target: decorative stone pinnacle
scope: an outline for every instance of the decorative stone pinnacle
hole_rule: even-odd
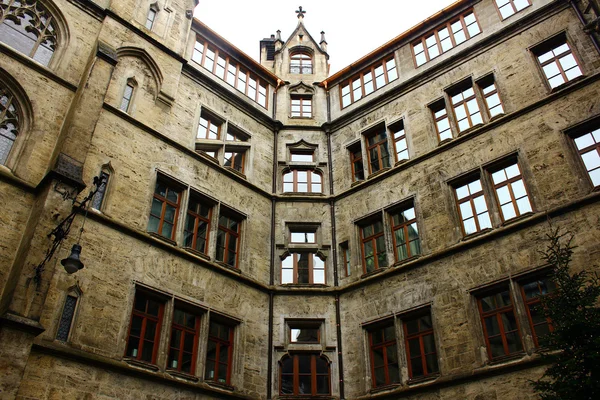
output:
[[[303,19],[304,18],[304,14],[307,12],[305,10],[304,12],[302,6],[299,6],[299,10],[295,11],[297,14],[297,16],[299,19]]]

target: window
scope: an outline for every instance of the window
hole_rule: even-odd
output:
[[[391,124],[389,128],[391,134],[394,142],[394,148],[395,152],[396,162],[409,159],[408,149],[406,136],[405,134],[403,121],[398,121],[398,122]]]
[[[291,97],[291,118],[312,118],[312,97],[293,95]]]
[[[164,307],[164,303],[141,291],[136,292],[130,325],[127,346],[125,355],[134,359],[155,364],[158,351],[159,339]]]
[[[498,115],[504,114],[504,108],[500,98],[498,92],[494,79],[493,75],[488,75],[490,76],[485,77],[477,82],[483,96],[485,103],[486,108],[490,119]]]
[[[477,299],[480,314],[487,348],[490,359],[494,359],[523,351],[520,330],[515,315],[510,293],[508,288],[504,288],[483,296]]]
[[[367,142],[367,152],[369,159],[369,171],[371,174],[386,168],[390,168],[390,165],[387,134],[384,125],[370,132],[364,134]]]
[[[268,83],[257,76],[247,71],[242,67],[237,62],[222,51],[216,48],[199,38],[197,38],[192,55],[192,60],[205,68],[220,79],[223,80],[254,101],[263,107],[267,109]]]
[[[188,203],[188,207],[186,216],[186,220],[184,230],[184,246],[195,250],[206,255],[208,251],[208,244],[210,231],[212,208],[210,204],[196,195],[192,194]]]
[[[502,18],[505,19],[509,17],[527,7],[531,5],[530,0],[495,0],[498,9]]]
[[[352,174],[353,182],[365,180],[364,169],[362,151],[360,143],[357,143],[348,148],[350,153],[350,157]]]
[[[58,41],[58,31],[54,17],[48,12],[40,1],[2,0],[2,12],[0,15],[0,41],[33,59],[43,65],[48,66],[53,55],[56,50]]]
[[[376,220],[367,223],[360,227],[360,235],[362,246],[362,257],[364,272],[369,273],[380,268],[388,267],[384,233],[383,228],[383,224],[381,220]]]
[[[437,355],[434,337],[434,332],[430,313],[409,318],[403,321],[405,344],[407,355],[409,380],[422,377],[426,377],[432,374],[437,374],[439,370]]]
[[[21,111],[19,106],[15,98],[4,84],[4,82],[0,82],[0,164],[4,165],[7,163],[8,157],[17,138],[22,120]],[[2,26],[0,24],[0,32]]]
[[[102,210],[104,201],[106,196],[106,191],[110,177],[110,172],[104,169],[100,173],[100,183],[94,196],[92,200],[91,207],[94,209],[99,211]]]
[[[473,37],[479,34],[481,30],[478,24],[474,12],[470,11],[451,21],[445,24],[428,34],[412,45],[416,66],[418,67],[446,52]]]
[[[459,132],[461,132],[483,122],[481,114],[474,90],[469,81],[469,86],[467,87],[463,86],[449,93]]]
[[[153,26],[157,13],[157,11],[153,8],[155,7],[150,7],[149,11],[148,12],[146,21],[145,26],[147,29],[152,30]]]
[[[223,323],[211,320],[210,322],[206,361],[205,379],[214,381],[225,384],[230,384],[232,364],[233,341],[234,329],[233,327]]]
[[[290,161],[293,162],[310,162],[310,163],[314,162],[314,153],[313,151],[309,152],[303,151],[290,151]]]
[[[133,82],[128,81],[124,89],[123,95],[121,103],[119,107],[120,110],[127,113],[129,112],[132,99],[135,88]]]
[[[322,193],[322,178],[319,172],[304,170],[292,170],[283,174],[283,192],[309,193]]]
[[[200,117],[198,129],[197,134],[197,139],[212,139],[216,140],[220,139],[220,137],[222,122],[216,118],[204,112],[203,111]]]
[[[309,344],[316,344],[320,343],[321,334],[320,330],[321,322],[307,321],[292,321],[288,322],[290,337],[290,343]]]
[[[227,141],[246,142],[248,141],[249,137],[245,134],[231,125],[229,123],[228,127],[225,140]]]
[[[372,384],[374,388],[388,385],[399,382],[399,369],[397,347],[396,337],[393,322],[390,322],[390,324],[379,328],[374,329],[368,333],[369,338],[370,360],[371,364]]]
[[[532,211],[531,205],[518,163],[516,162],[508,166],[495,171],[491,173],[492,179],[494,186],[498,203],[501,210],[502,221],[506,221]]]
[[[593,186],[597,187],[600,186],[600,129],[597,129],[574,138],[575,145],[584,165],[589,177],[592,182]]]
[[[200,317],[193,313],[180,308],[176,305],[174,311],[172,323],[167,368],[192,375],[195,373],[200,323]]]
[[[370,67],[365,71],[354,77],[344,82],[340,83],[340,95],[342,108],[346,107],[395,80],[398,78],[395,59],[392,57],[378,62]]]
[[[492,227],[487,204],[484,194],[480,179],[478,178],[455,188],[455,193],[464,235],[469,235]]]
[[[544,316],[543,310],[541,309],[540,298],[556,290],[554,282],[548,277],[540,277],[525,283],[521,287],[523,299],[525,304],[534,342],[536,347],[540,347],[540,339],[542,338],[553,330],[551,320]]]
[[[285,396],[302,396],[304,399],[307,396],[317,396],[328,395],[331,393],[330,384],[330,368],[329,363],[325,357],[314,354],[296,354],[292,355],[285,355],[280,362],[280,395]]]
[[[73,294],[68,294],[65,299],[63,308],[56,336],[56,340],[64,342],[68,340],[71,330],[72,325],[74,318],[78,300],[77,296]]]
[[[292,253],[282,260],[282,273],[281,284],[325,284],[325,263],[318,255],[310,253]]]
[[[582,72],[573,52],[564,35],[561,35],[548,41],[532,50],[535,55],[551,89],[555,88],[582,75]]]
[[[342,261],[343,269],[345,276],[347,277],[351,275],[351,266],[350,251],[348,242],[347,241],[340,244],[340,252]]]
[[[219,219],[217,237],[217,243],[216,260],[224,263],[234,268],[238,268],[238,257],[241,237],[241,218],[227,213],[222,210]]]
[[[449,118],[447,112],[444,100],[442,99],[429,106],[432,111],[439,140],[441,142],[448,139],[452,139],[452,134],[450,126]]]
[[[299,74],[312,74],[312,59],[310,55],[306,53],[300,52],[296,52],[291,55],[290,60],[290,73]]]
[[[415,208],[411,206],[405,209],[396,211],[391,213],[392,233],[394,244],[394,252],[396,261],[400,261],[420,254],[421,250],[420,241],[418,233],[418,229],[416,219]]]
[[[228,151],[227,147],[224,154],[224,166],[231,168],[241,173],[244,173],[244,167],[245,151]]]
[[[153,197],[148,227],[148,231],[158,234],[168,239],[174,240],[176,231],[176,225],[178,216],[181,197],[181,190],[175,187],[162,178],[158,176]]]
[[[293,243],[316,243],[316,233],[313,231],[291,231],[290,234],[290,242]]]

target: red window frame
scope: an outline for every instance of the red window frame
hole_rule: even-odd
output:
[[[239,264],[238,266],[242,219],[238,217],[225,213],[221,213],[219,217],[217,239],[217,245],[216,260],[235,268],[239,268]],[[230,244],[232,240],[235,240],[235,244],[234,249],[230,248]],[[234,253],[233,260],[230,253]],[[219,257],[219,252],[221,250],[222,253]]]
[[[392,234],[394,246],[394,253],[396,262],[398,262],[415,256],[421,254],[420,238],[418,232],[417,222],[415,209],[413,205],[400,209],[390,213],[390,218],[392,229]],[[404,246],[406,250],[406,257],[400,258],[398,250],[400,246]],[[401,244],[397,237],[400,230],[402,232],[404,239]],[[411,239],[410,228],[417,232],[416,238]],[[416,242],[414,249],[412,244]]]
[[[199,139],[220,140],[221,136],[221,129],[223,124],[215,118],[209,115],[202,113],[199,120],[197,134],[196,138]],[[217,126],[217,131],[216,133],[211,130],[211,126]],[[216,135],[215,139],[210,137],[211,133],[212,134]],[[203,121],[206,121],[206,127],[203,123]]]
[[[527,311],[527,315],[530,326],[533,339],[536,347],[540,347],[540,336],[538,332],[538,328],[548,330],[548,332],[553,332],[552,320],[543,316],[543,310],[540,310],[541,306],[541,297],[547,295],[555,290],[554,284],[550,278],[546,276],[547,277],[541,277],[521,283],[521,293]],[[532,285],[535,285],[537,290],[534,296],[528,296],[528,293],[534,293],[526,289],[529,285],[530,289]],[[541,320],[534,321],[535,316],[541,313]]]
[[[377,172],[386,168],[390,168],[390,158],[387,133],[385,127],[382,126],[372,131],[365,133],[365,137],[367,148],[369,174]]]
[[[385,243],[384,229],[382,221],[379,219],[367,223],[360,226],[360,233],[362,256],[362,260],[364,273],[368,273],[388,266],[387,261],[387,255]],[[370,243],[374,251],[373,256],[373,267],[370,271],[367,266],[367,256],[364,248]],[[383,265],[380,265],[379,257],[383,254]],[[365,234],[369,227],[373,232],[368,235]],[[378,226],[380,230],[376,230]],[[377,245],[381,243],[381,246]]]
[[[289,189],[289,184],[292,184],[292,189],[291,193],[322,193],[323,184],[322,179],[321,173],[317,171],[292,169],[288,171],[283,174],[283,192],[291,192],[285,188],[288,187]],[[307,180],[306,182],[299,181],[298,172],[306,172]],[[306,185],[307,189],[306,191],[299,190],[299,185]],[[317,181],[316,177],[320,178]],[[289,178],[291,175],[291,181]]]
[[[170,206],[174,208],[174,218],[172,224],[171,236],[164,236],[171,240],[174,240],[176,233],[177,224],[181,199],[181,190],[174,189],[174,186],[163,179],[158,178],[155,187],[152,204],[154,204],[154,199],[162,203],[160,215],[153,214],[151,206],[150,215],[150,222],[153,218],[158,219],[158,224],[155,233],[163,236],[163,229],[165,222],[171,225],[171,221],[165,221],[167,206]],[[156,192],[159,190],[159,185],[163,185],[165,188],[165,196],[159,195],[161,194]],[[171,192],[177,193],[177,202],[168,199]]]
[[[199,338],[200,321],[200,317],[196,314],[181,308],[176,305],[174,310],[171,328],[171,334],[169,342],[169,353],[167,365],[167,369],[174,370],[193,375],[195,374]],[[184,368],[184,355],[189,355],[189,368]],[[190,327],[187,318],[193,317],[193,323]],[[182,321],[177,321],[179,313],[183,314]],[[190,341],[192,347],[190,352],[189,345]],[[178,341],[176,335],[180,336]]]
[[[302,397],[300,398],[327,396],[331,394],[331,374],[330,364],[325,357],[314,354],[294,354],[292,355],[285,355],[279,362],[279,394],[283,397]],[[308,372],[304,371],[300,371],[300,358],[310,357],[310,369]],[[310,393],[301,392],[301,377],[310,378]],[[327,381],[327,392],[318,392],[317,382],[320,378],[326,377]],[[317,365],[317,361],[321,361],[327,365],[327,372],[319,372]],[[289,389],[284,388],[284,377],[292,381],[291,394]],[[285,363],[292,362],[292,372],[283,372],[286,368]]]
[[[508,287],[484,294],[478,297],[477,301],[487,350],[489,358],[493,360],[522,352],[523,348],[521,337],[521,332],[518,319],[516,317],[513,300]],[[491,340],[497,341],[499,338],[502,345],[502,354],[498,354],[494,355]],[[516,350],[510,352],[507,336],[512,335],[518,345]],[[499,332],[488,332],[488,325],[485,320],[489,320],[491,326],[495,322]],[[514,329],[509,330],[505,328],[504,320],[510,321],[511,317],[514,322]],[[489,309],[484,309],[484,304],[486,304]],[[484,299],[490,299],[489,302],[484,302]]]
[[[369,346],[372,383],[373,388],[391,385],[400,382],[397,343],[395,332],[395,327],[393,322],[387,325],[370,330],[368,334],[369,338]],[[382,383],[378,383],[377,378],[377,370],[383,370],[384,375],[384,379]],[[381,355],[381,365],[376,365],[375,356],[375,352]],[[390,366],[396,366],[397,373],[390,373]]]
[[[477,81],[477,85],[484,99],[485,107],[488,117],[491,119],[499,115],[504,114],[504,105],[498,91],[493,75],[488,76]],[[497,104],[491,103],[493,98],[497,99]]]
[[[137,360],[155,364],[158,352],[164,309],[164,302],[149,294],[138,290],[135,295],[129,327],[128,334],[128,339],[125,353],[125,357],[133,358]],[[141,319],[140,330],[139,335],[135,335],[132,331],[135,318]],[[151,340],[148,339],[147,331],[149,323],[154,323],[155,328]],[[143,359],[145,347],[148,345],[152,346],[150,359]],[[151,301],[158,307],[157,313],[149,313],[149,307]],[[143,311],[138,307],[143,304]],[[132,348],[133,344],[137,345]]]
[[[410,158],[408,150],[408,145],[404,127],[403,121],[401,120],[389,126],[389,130],[392,136],[394,144],[395,161],[398,162],[403,160],[407,160]]]
[[[312,97],[308,96],[292,95],[290,97],[290,109],[291,113],[290,114],[292,118],[312,118]],[[297,107],[299,111],[295,111],[295,107]]]
[[[325,260],[323,260],[317,255],[313,253],[292,253],[282,260],[282,284],[326,284],[326,266]],[[292,269],[292,282],[283,282],[283,275],[284,271],[288,271]],[[323,270],[323,282],[315,282],[315,271]],[[299,282],[299,279],[301,270],[307,271],[308,282]],[[301,268],[300,261],[302,255],[308,256],[306,267]],[[314,258],[319,258],[323,263],[323,268],[315,268]],[[284,262],[290,257],[292,257],[292,268],[284,266]]]
[[[210,321],[207,349],[205,380],[211,380],[229,385],[231,381],[232,359],[233,351],[234,327],[227,324],[215,321]],[[215,354],[214,358],[210,358],[210,346],[214,344]],[[223,378],[220,373],[220,366],[225,366],[226,376]],[[228,353],[223,358],[221,354],[224,350]],[[215,367],[210,369],[211,364]],[[209,374],[213,372],[212,376]]]
[[[184,246],[188,247],[207,255],[210,232],[212,213],[212,205],[192,195],[188,204],[188,208],[186,216],[186,223],[184,229]],[[202,223],[206,224],[205,237],[203,238],[198,236],[198,229]],[[193,220],[193,225],[192,230],[188,230],[189,220]],[[208,210],[203,214],[203,208]],[[191,236],[191,243],[188,241]]]
[[[455,89],[448,93],[450,97],[455,120],[459,133],[469,129],[474,126],[483,123],[483,120],[479,103],[477,99],[473,85],[469,81],[469,85],[463,85]],[[459,120],[459,110],[462,108],[464,114]],[[472,106],[477,110],[471,110]]]
[[[498,4],[499,0],[495,0],[494,2],[496,6],[499,15],[502,20],[508,19],[509,18],[513,15],[517,13],[530,6],[531,6],[531,1],[527,0],[527,5],[520,9],[517,9],[517,7],[515,4],[514,0],[506,0],[500,5]],[[501,8],[508,8],[509,6],[511,11],[512,9],[512,13],[509,15],[504,16],[501,10]]]
[[[561,35],[551,39],[532,50],[546,82],[550,89],[553,90],[583,75],[580,61],[573,51],[573,49],[566,39],[565,35]],[[561,60],[564,60],[571,55],[575,65],[570,65],[565,62],[568,67],[566,70]],[[560,76],[563,81],[560,83],[551,81]],[[553,63],[558,73],[557,75],[551,67],[546,69]],[[569,77],[569,71],[574,71],[576,75]],[[555,74],[549,76],[550,72]],[[564,45],[567,48],[561,49]],[[557,52],[558,48],[562,50]]]
[[[342,255],[342,260],[344,268],[343,267],[345,277],[349,277],[351,274],[351,269],[350,250],[348,242],[345,242],[340,244],[340,248]]]
[[[362,153],[362,149],[359,143],[349,147],[352,176],[353,182],[361,181],[365,180],[364,170],[364,166]]]
[[[407,358],[409,379],[424,377],[439,373],[439,366],[437,358],[437,351],[435,345],[434,331],[431,316],[429,312],[417,316],[407,317],[403,322],[404,335]],[[432,341],[432,351],[427,352],[427,348],[426,341]],[[414,352],[411,343],[416,343],[420,353]],[[422,372],[420,374],[415,371],[415,365],[420,365]]]

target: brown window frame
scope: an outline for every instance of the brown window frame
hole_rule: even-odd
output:
[[[415,69],[423,65],[464,43],[476,36],[481,34],[482,30],[477,17],[473,9],[469,9],[458,16],[428,32],[417,40],[411,43],[411,48]],[[452,30],[452,25],[460,21],[465,36],[465,40],[457,44],[456,41],[455,34]],[[475,18],[475,23],[480,31],[472,36],[468,30],[468,26],[465,22],[465,18],[472,13]],[[431,58],[429,54],[429,47],[427,47],[426,39],[430,38],[433,34],[435,38],[437,50],[438,48],[438,53],[435,57]],[[440,42],[448,38],[449,38],[452,45],[450,48],[444,51]],[[440,40],[439,31],[443,30],[447,28],[449,36]],[[422,64],[418,64],[417,55],[422,53],[425,55],[425,60]],[[420,44],[423,46],[423,51],[415,54],[415,46]]]
[[[434,121],[435,130],[437,134],[439,143],[449,140],[453,139],[454,137],[448,109],[446,105],[446,102],[443,98],[429,105],[430,110]],[[440,131],[439,123],[445,119],[449,128]],[[439,117],[435,115],[443,110],[444,114]],[[449,137],[444,137],[442,140],[442,133],[444,133],[444,136],[449,135]]]
[[[404,345],[405,345],[409,379],[425,378],[430,376],[439,374],[439,364],[437,356],[437,352],[433,322],[431,316],[430,309],[425,312],[419,312],[419,314],[409,316],[402,319],[404,335]],[[420,358],[423,374],[419,375],[414,375],[412,360]],[[434,352],[426,353],[424,339],[426,336],[432,336]],[[416,356],[411,355],[411,350],[410,341],[417,339],[419,343],[420,354]],[[421,330],[421,319],[428,316],[432,327]],[[417,331],[409,334],[408,329],[408,325],[415,320],[417,321]],[[427,361],[427,357],[432,355],[436,358],[435,367],[429,365]]]
[[[268,108],[269,85],[266,81],[262,80],[256,75],[250,72],[245,68],[240,66],[240,63],[215,46],[204,40],[204,41],[197,37],[196,40],[192,60],[206,69],[214,75],[236,89],[255,102],[267,110]],[[213,68],[206,68],[205,64],[207,48],[214,53]],[[255,94],[253,98],[249,92],[251,79],[255,81]],[[228,76],[231,72],[229,66],[235,67],[235,73],[232,84]],[[222,67],[224,71],[222,76],[217,73],[217,65]],[[220,55],[225,61],[225,65],[221,66],[218,62]],[[200,61],[195,58],[197,52],[202,54]],[[239,79],[240,73],[246,75],[246,80]],[[198,50],[197,45],[202,45],[202,51]],[[264,104],[260,100],[264,96]],[[244,85],[239,85],[239,82],[244,82]],[[260,93],[262,88],[265,93]]]
[[[491,120],[501,115],[505,114],[505,107],[501,97],[495,80],[493,74],[487,76],[476,81],[476,84],[481,94],[487,115],[487,117]],[[494,97],[495,95],[498,99],[498,103],[490,108],[490,98]],[[501,112],[492,115],[492,110],[499,107]],[[488,90],[491,86],[494,89]]]
[[[299,95],[292,94],[290,97],[290,118],[304,118],[308,119],[313,118],[312,105],[312,96]],[[300,107],[299,114],[294,112],[294,107],[296,106]],[[309,111],[305,114],[304,107],[308,104]],[[299,101],[299,104],[294,104],[294,103]]]
[[[507,161],[492,169],[488,169],[489,178],[494,188],[494,194],[499,211],[500,216],[503,223],[512,219],[517,218],[523,215],[534,212],[534,208],[532,203],[530,194],[524,179],[522,169],[517,159],[508,161]],[[498,190],[507,185],[513,208],[515,212],[515,216],[508,218],[505,217],[502,206],[509,203],[500,203],[500,199],[498,195]],[[519,174],[509,178],[505,171],[507,179],[497,184],[494,181],[493,175],[499,171],[507,169],[515,165],[518,167]],[[522,196],[517,199],[514,194],[513,185],[521,179],[525,192],[525,196]],[[523,212],[520,211],[517,201],[526,197],[527,198],[530,210]]]
[[[481,177],[478,175],[462,179],[461,182],[453,185],[454,198],[455,198],[458,214],[461,221],[461,229],[463,236],[467,236],[475,234],[487,229],[491,229],[493,226],[491,218],[489,203],[486,197]],[[486,212],[491,225],[489,227],[481,228],[480,214],[481,216],[485,213],[477,213],[475,202],[479,197],[483,197],[486,207],[485,214]],[[471,218],[474,220],[476,229],[475,232],[466,233],[465,221]],[[472,213],[471,217],[464,218],[464,217],[461,205],[468,202]],[[471,184],[478,181],[481,188],[480,190],[473,193],[471,193]],[[459,199],[458,189],[461,189],[466,187],[469,194]]]
[[[415,206],[411,203],[395,209],[389,213],[392,236],[393,241],[395,262],[406,260],[421,254],[421,239],[419,235]],[[399,215],[403,215],[411,209],[414,214],[414,218],[405,221],[395,225],[394,216]],[[410,241],[409,228],[413,224],[417,227],[417,238]],[[395,232],[402,229],[405,238],[404,243],[400,244],[397,241]],[[398,247],[403,244],[405,247],[407,256],[400,259],[398,253]],[[411,242],[418,242],[418,252],[412,255],[411,246]]]
[[[237,269],[239,268],[239,257],[241,241],[242,223],[244,219],[228,212],[223,212],[222,209],[219,215],[217,238],[216,244],[217,250],[215,256],[216,260]],[[236,242],[235,251],[235,260],[233,260],[233,264],[230,263],[229,256],[229,246],[231,238],[235,238]],[[237,231],[233,230],[228,226],[222,225],[221,218],[225,218],[228,222],[234,220],[237,224]],[[219,245],[219,236],[223,231],[224,239],[223,247]],[[219,258],[219,248],[223,249],[222,259]]]
[[[196,140],[221,140],[221,131],[223,126],[223,122],[218,118],[214,116],[203,111],[198,122],[198,127],[196,136]],[[209,138],[210,134],[215,132],[211,132],[211,126],[213,125],[217,126],[216,138]],[[205,128],[202,124],[202,120],[208,121]],[[203,134],[202,138],[199,136],[201,131],[200,127],[205,129],[202,130]]]
[[[478,309],[482,326],[484,338],[488,355],[490,360],[495,360],[522,353],[524,350],[522,339],[522,335],[518,318],[515,308],[515,303],[510,289],[507,285],[482,294],[477,297]],[[498,325],[499,334],[491,337],[496,337],[500,336],[502,342],[504,355],[493,356],[490,341],[490,336],[487,331],[486,318],[495,317]],[[482,299],[503,294],[506,293],[511,302],[510,305],[502,306],[489,311],[483,312]],[[511,353],[508,349],[508,342],[505,335],[515,333],[521,348]],[[502,316],[511,312],[517,329],[505,332]]]
[[[539,341],[540,338],[536,331],[536,327],[544,324],[548,326],[549,332],[553,332],[554,328],[551,319],[544,317],[545,322],[534,323],[531,313],[532,312],[532,308],[541,306],[541,297],[546,296],[556,290],[555,285],[549,276],[539,276],[533,279],[529,279],[519,283],[520,288],[523,301],[525,305],[526,312],[533,340],[536,347],[537,348],[541,347]],[[525,286],[534,282],[537,283],[538,290],[540,294],[532,298],[528,299],[525,290]],[[546,281],[546,285],[550,287],[549,283],[553,286],[547,294],[542,294],[543,291],[540,287],[540,281]],[[543,313],[543,309],[539,311]]]
[[[313,320],[309,321],[305,320],[299,320],[297,321],[287,321],[289,338],[288,339],[290,344],[317,344],[321,343],[321,331],[322,321],[317,321]],[[293,341],[292,330],[304,330],[302,329],[317,330],[316,340],[299,340]]]
[[[375,271],[379,269],[388,267],[387,254],[387,250],[385,240],[385,228],[382,219],[378,218],[360,224],[359,227],[361,246],[361,250],[363,270],[365,274]],[[365,249],[365,245],[370,242],[371,243],[374,250],[375,250],[373,254],[374,266],[372,271],[367,271],[367,263]],[[374,233],[366,237],[364,235],[364,230],[368,227],[372,227]],[[379,256],[382,252],[385,256],[385,265],[381,266],[379,264]],[[378,249],[377,244],[377,239],[383,238],[383,249]],[[375,226],[377,223],[381,223],[381,232],[375,232]]]
[[[583,132],[578,133],[571,136],[573,143],[574,148],[578,155],[579,162],[581,163],[582,167],[586,172],[586,176],[592,187],[596,188],[600,187],[600,176],[598,179],[598,184],[594,184],[593,178],[590,173],[592,171],[600,172],[600,167],[593,168],[589,170],[582,156],[595,150],[600,158],[600,129],[594,129],[595,125],[591,126]],[[591,145],[584,147],[580,149],[577,143],[578,139],[588,135],[590,135],[595,143]],[[595,136],[598,136],[598,140],[596,140]]]
[[[340,108],[342,109],[349,106],[354,103],[398,79],[398,68],[394,57],[393,55],[382,59],[368,67],[360,73],[355,75],[350,78],[339,83]],[[376,80],[380,75],[375,76],[375,70],[381,66],[383,69],[384,83],[380,86],[377,85]],[[366,82],[372,82],[373,86],[373,90],[367,93],[365,89],[365,81],[364,77],[369,74],[371,75],[371,79]],[[344,98],[343,92],[346,87],[350,88],[349,95],[350,102],[346,105],[344,105],[343,96]],[[353,83],[357,81],[361,82],[359,87],[361,94],[359,98],[355,99],[354,92],[357,88],[353,87]],[[396,78],[389,80],[389,71],[395,70]],[[394,61],[394,66],[388,70],[387,65],[389,61]]]
[[[196,364],[198,353],[200,322],[200,315],[197,313],[189,311],[185,307],[181,307],[176,304],[174,308],[171,324],[171,332],[168,344],[169,347],[167,363],[167,370],[173,370],[187,374],[194,375],[196,371]],[[191,353],[184,350],[187,336],[192,336],[192,342],[191,363],[189,371],[183,371],[183,359],[184,353]],[[195,320],[194,327],[187,326],[184,320],[184,326],[175,321],[175,314],[177,311],[182,312],[186,315],[194,316]],[[173,347],[174,337],[174,331],[178,331],[181,332],[178,347]],[[173,350],[179,353],[176,359],[172,355]],[[177,365],[173,368],[172,361],[177,361]]]
[[[321,259],[318,254],[314,253],[306,252],[293,252],[281,261],[282,284],[318,285],[319,284],[323,285],[327,284],[326,269],[326,264],[325,260]],[[301,255],[308,255],[308,282],[298,282],[300,268],[298,264]],[[292,257],[292,282],[283,282],[283,274],[284,270],[290,270],[290,268],[284,268],[283,264],[285,260],[290,257]],[[323,282],[315,283],[315,270],[320,270],[320,268],[315,268],[314,263],[314,258],[317,257],[323,262]]]
[[[213,204],[212,204],[200,197],[192,193],[189,200],[186,215],[186,220],[184,228],[184,247],[189,247],[204,254],[208,254],[208,250],[212,218]],[[198,229],[202,221],[206,224],[206,236],[204,239],[204,251],[198,249]],[[208,208],[208,216],[201,215],[197,210],[191,210],[190,207],[195,200],[197,206],[199,206],[201,211],[203,206]],[[187,230],[187,224],[188,218],[194,218],[194,226],[192,231]],[[186,234],[190,233],[192,237],[192,242],[190,246],[187,246],[187,239]]]
[[[219,321],[209,320],[209,331],[207,343],[206,363],[205,380],[213,381],[227,384],[230,385],[231,379],[233,355],[234,343],[234,336],[235,326]],[[227,348],[228,354],[226,363],[220,362],[220,352],[225,345]],[[208,348],[211,342],[215,344],[215,359],[209,359]],[[226,365],[226,376],[223,382],[221,382],[222,377],[219,376],[219,365],[224,365]],[[222,338],[218,335],[221,331],[221,327],[225,328],[229,330],[227,339]],[[213,378],[209,376],[209,362],[214,362],[215,365]],[[218,325],[218,332],[217,336],[211,334],[213,324]]]
[[[344,274],[344,277],[348,277],[351,276],[351,258],[350,249],[348,241],[347,241],[340,243],[340,251],[342,254],[342,258]]]
[[[354,182],[365,181],[365,174],[363,157],[362,152],[362,147],[360,143],[356,143],[348,148],[348,150],[350,155],[350,159],[352,176],[352,181]],[[359,172],[362,178],[357,177],[357,165],[359,162],[362,167]]]
[[[330,362],[323,356],[318,354],[302,353],[297,353],[293,354],[285,354],[279,362],[279,393],[282,398],[292,398],[296,397],[301,398],[314,398],[323,397],[328,398],[331,394],[331,371]],[[307,376],[307,373],[300,373],[299,369],[300,357],[311,357],[310,370],[311,389],[310,393],[300,393],[300,376]],[[328,385],[328,393],[318,393],[317,388],[317,378],[320,376],[327,376],[329,385]],[[283,387],[284,375],[292,377],[292,394],[285,392]],[[317,359],[323,360],[327,365],[327,373],[317,373]],[[293,366],[292,373],[283,373],[283,365],[286,360],[291,360]]]
[[[394,321],[388,322],[390,323],[369,329],[368,333],[369,345],[370,367],[371,371],[372,383],[373,388],[383,387],[398,383],[400,382],[398,348]],[[395,378],[390,376],[390,365],[395,364],[388,362],[388,348],[395,347],[396,355],[396,365],[398,370],[398,374]],[[375,367],[375,361],[374,350],[378,350],[382,348],[383,360],[383,365]],[[384,373],[384,383],[380,385],[377,384],[376,375],[376,369],[379,369],[383,367]],[[394,335],[393,339],[386,340],[385,333],[388,328],[392,328]],[[379,343],[374,344],[373,335],[380,332],[382,341]]]
[[[501,6],[498,5],[498,0],[495,0],[494,3],[495,5],[501,20],[505,20],[509,18],[527,8],[531,6],[532,4],[530,0],[526,0],[528,4],[524,7],[519,10],[518,11],[514,1],[515,0],[506,0],[506,3]],[[501,10],[499,9],[506,7],[507,5],[511,5],[512,12],[511,14],[505,17],[503,15]]]
[[[226,147],[224,151],[224,164],[223,162],[224,167],[230,168],[243,174],[245,169],[245,156],[246,150],[233,150]],[[236,163],[241,157],[241,162],[237,163],[239,167],[236,167]],[[227,159],[227,154],[231,154],[231,158]]]
[[[177,185],[172,183],[167,179],[160,176],[156,180],[155,189],[153,195],[153,199],[151,204],[153,204],[155,199],[162,203],[161,212],[160,216],[152,215],[152,205],[150,210],[149,225],[152,217],[157,218],[159,222],[157,227],[156,232],[152,232],[171,240],[174,240],[176,236],[177,226],[181,203],[182,193],[183,192],[182,188]],[[170,237],[165,236],[162,234],[167,205],[175,208],[174,215],[174,219],[172,225],[172,229]],[[157,191],[159,183],[165,186],[167,190],[166,197],[161,196]],[[177,195],[177,202],[174,202],[168,199],[169,192],[175,192]]]
[[[165,301],[145,291],[140,290],[136,290],[127,336],[127,343],[125,351],[125,357],[152,364],[156,364],[156,360],[158,353],[161,332],[164,313]],[[145,342],[147,342],[146,331],[148,321],[156,323],[152,344],[151,360],[143,360],[142,358]],[[137,354],[128,355],[132,335],[131,330],[135,316],[142,319],[139,337],[132,336],[138,339],[136,348],[131,350],[137,350]],[[148,301],[153,301],[159,304],[158,315],[154,315],[148,314]],[[136,310],[137,298],[143,298],[145,301],[145,307],[144,311]]]
[[[563,33],[555,36],[538,45],[530,50],[535,58],[536,63],[545,82],[550,91],[554,91],[584,76],[581,60],[579,58],[575,53],[574,49],[567,39],[566,35]],[[565,70],[560,61],[562,59],[571,54],[575,62],[575,66],[572,67]],[[559,74],[548,78],[544,69],[544,67],[554,63],[558,70]],[[569,79],[566,72],[578,67],[580,74]],[[560,75],[563,81],[563,82],[555,86],[550,81]],[[566,45],[568,49],[556,55],[554,51],[564,45]],[[552,52],[552,57],[543,61],[539,59],[547,54]]]
[[[462,83],[448,91],[447,92],[450,99],[450,103],[457,129],[459,134],[468,130],[475,126],[483,124],[484,122],[480,104],[476,94],[476,88],[469,79],[467,82]],[[465,117],[459,119],[457,111],[460,107],[463,107],[465,113]],[[470,104],[475,104],[478,110],[472,113],[468,106]],[[466,120],[468,126],[464,127],[461,127],[461,122]],[[474,116],[479,115],[479,122]],[[470,90],[471,94],[467,94]],[[461,98],[458,99],[459,94]]]
[[[410,156],[406,134],[403,119],[393,123],[388,126],[388,130],[393,141],[394,155],[396,163],[402,161],[409,160]],[[399,158],[399,154],[406,154],[406,158]],[[404,143],[404,148],[399,149],[399,143]]]
[[[314,193],[323,194],[323,175],[318,171],[312,170],[296,169],[292,169],[283,173],[282,179],[283,181],[283,193]],[[300,182],[298,179],[298,172],[307,172],[307,182]],[[298,184],[306,184],[308,191],[298,191]],[[291,192],[285,190],[286,183],[292,183],[293,189]],[[320,176],[320,182],[313,182],[313,174]],[[292,174],[292,181],[288,182],[284,181],[289,174]],[[313,185],[320,185],[320,191],[313,191]]]
[[[289,72],[293,74],[313,74],[313,59],[311,54],[305,51],[295,51],[290,54],[290,63]],[[299,72],[295,72],[293,68],[297,68]],[[305,58],[302,57],[305,56]],[[308,61],[308,63],[305,62]]]
[[[368,165],[369,175],[386,169],[391,168],[389,148],[389,141],[386,128],[382,124],[382,126],[375,128],[364,133],[365,142],[367,149]],[[370,144],[370,140],[381,135],[385,136],[377,142]],[[373,160],[371,152],[374,151],[377,153],[377,160]],[[377,161],[377,168],[374,172],[374,161]],[[383,153],[387,151],[387,155]],[[387,166],[385,165],[387,161]]]

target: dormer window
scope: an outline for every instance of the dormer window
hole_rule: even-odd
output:
[[[310,54],[306,52],[296,52],[291,54],[290,65],[290,73],[297,74],[313,74],[312,65],[312,58]]]

